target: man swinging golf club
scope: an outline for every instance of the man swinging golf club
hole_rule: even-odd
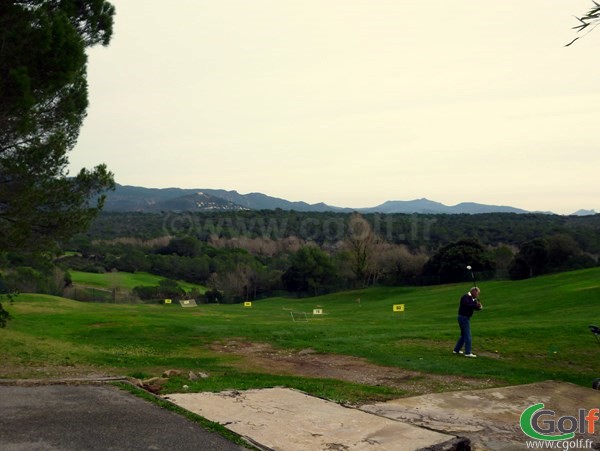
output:
[[[481,290],[476,286],[474,276],[470,265],[466,268],[471,271],[471,275],[475,286],[470,289],[469,292],[462,296],[460,302],[458,312],[458,323],[460,328],[461,334],[454,348],[453,353],[458,354],[463,354],[462,348],[464,344],[465,349],[464,353],[465,357],[475,358],[477,356],[472,353],[472,338],[470,326],[470,320],[474,311],[484,308],[478,299]]]

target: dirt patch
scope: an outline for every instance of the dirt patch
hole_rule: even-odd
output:
[[[390,387],[406,391],[406,396],[413,396],[427,393],[496,387],[502,384],[495,380],[448,375],[439,375],[377,365],[360,358],[351,356],[319,353],[309,348],[298,351],[277,349],[266,343],[256,343],[240,340],[232,340],[225,342],[215,342],[210,346],[213,351],[239,356],[241,360],[238,365],[244,368],[271,374],[310,377],[329,378],[367,385]]]

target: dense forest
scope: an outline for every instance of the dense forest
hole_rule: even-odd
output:
[[[302,213],[291,211],[275,210],[207,213],[102,213],[92,224],[89,231],[62,245],[62,250],[77,253],[60,261],[63,268],[100,272],[113,270],[133,272],[145,271],[171,279],[179,279],[204,284],[230,301],[252,299],[281,291],[288,291],[303,295],[376,284],[431,284],[465,279],[468,275],[464,268],[469,263],[480,277],[501,277],[524,278],[546,273],[596,265],[600,251],[600,215],[583,217],[534,214],[426,215],[366,215],[339,213]]]
[[[0,256],[0,267],[4,269],[6,283],[18,289],[59,294],[69,282],[69,270],[103,273],[112,271],[147,272],[166,278],[165,282],[154,290],[140,287],[133,291],[140,299],[184,295],[172,281],[181,280],[201,284],[209,288],[206,294],[193,293],[203,301],[239,302],[279,294],[304,296],[377,284],[398,285],[422,285],[470,280],[466,265],[471,265],[478,279],[501,278],[523,279],[546,273],[596,266],[600,252],[600,215],[580,217],[537,214],[419,215],[394,214],[302,213],[293,211],[272,210],[204,213],[101,213],[91,224],[88,230],[57,246],[54,253],[46,253],[44,258],[12,252]]]
[[[346,235],[351,214],[327,212],[322,213],[275,210],[199,213],[103,213],[95,219],[85,236],[92,240],[107,240],[129,237],[147,240],[168,236],[193,236],[202,241],[218,238],[224,239],[239,238],[268,238],[274,240],[295,237],[322,245],[338,241]],[[475,238],[483,244],[492,246],[502,244],[518,246],[525,241],[560,234],[571,236],[586,253],[600,254],[600,215],[584,216],[567,216],[535,214],[491,213],[474,215],[464,214],[364,214],[360,215],[371,225],[374,232],[387,242],[406,245],[413,249],[424,248],[430,251],[450,242],[464,238]]]

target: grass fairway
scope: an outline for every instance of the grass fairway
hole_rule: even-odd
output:
[[[136,376],[158,375],[169,368],[202,370],[211,373],[210,378],[190,384],[190,390],[214,390],[286,385],[337,400],[382,399],[402,394],[386,387],[372,387],[331,380],[262,374],[230,365],[237,357],[215,353],[208,348],[210,343],[232,339],[268,343],[278,348],[299,350],[309,348],[320,353],[344,354],[365,358],[377,364],[451,376],[464,375],[493,380],[501,384],[517,384],[552,379],[572,382],[585,386],[600,375],[600,347],[588,329],[589,324],[600,323],[600,267],[521,281],[497,281],[481,283],[484,311],[476,312],[472,322],[476,359],[469,359],[450,353],[458,335],[456,316],[459,297],[469,288],[466,284],[429,287],[373,288],[306,299],[275,298],[254,302],[250,309],[241,305],[205,305],[186,310],[176,305],[122,305],[81,303],[51,296],[22,294],[8,309],[14,317],[6,329],[0,329],[0,377],[35,376],[41,367],[47,373],[80,367],[95,367],[103,371]],[[292,322],[290,311],[307,313],[308,321]],[[393,304],[405,304],[405,313],[393,313]],[[312,316],[313,308],[322,308],[324,315]]]
[[[111,289],[115,287],[123,288],[131,291],[135,286],[157,286],[164,277],[158,276],[143,272],[131,273],[125,272],[91,273],[71,270],[70,272],[73,283],[77,285],[81,286],[105,289]],[[206,291],[206,287],[200,285],[182,281],[178,281],[179,285],[188,292],[195,288],[199,289],[202,294]]]

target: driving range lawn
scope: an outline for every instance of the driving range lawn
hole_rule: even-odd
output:
[[[274,298],[253,302],[251,308],[243,305],[201,305],[196,308],[182,308],[178,305],[126,305],[83,303],[46,295],[24,294],[18,296],[13,304],[4,304],[14,317],[5,329],[0,329],[0,360],[19,370],[22,377],[34,377],[33,368],[95,367],[105,372],[140,377],[160,375],[166,369],[202,369],[212,376],[194,385],[193,390],[239,389],[283,385],[338,400],[381,399],[402,395],[401,391],[383,387],[373,387],[332,380],[258,374],[232,368],[236,356],[219,354],[209,349],[210,344],[231,339],[268,343],[277,348],[300,350],[309,348],[319,353],[345,354],[365,358],[376,364],[447,375],[465,375],[497,381],[501,384],[518,384],[553,379],[589,386],[594,378],[600,377],[600,346],[587,325],[600,323],[600,267],[519,281],[481,282],[483,309],[472,318],[475,359],[460,358],[451,352],[458,335],[456,316],[459,297],[470,287],[464,284],[429,287],[379,287],[312,298]],[[404,312],[393,312],[393,305],[404,304]],[[313,309],[322,309],[323,315],[313,315]]]

